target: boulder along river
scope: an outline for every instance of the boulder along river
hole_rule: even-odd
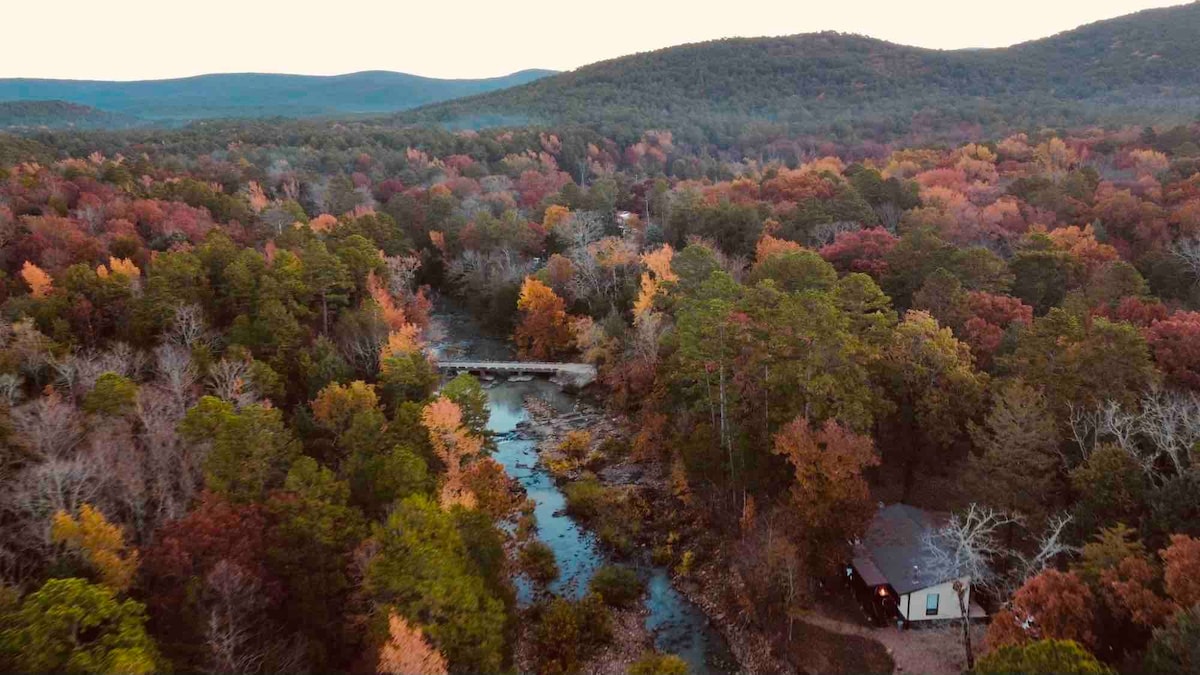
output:
[[[495,434],[496,450],[492,456],[523,488],[534,505],[537,538],[549,546],[555,556],[560,574],[547,588],[550,592],[574,599],[583,596],[595,571],[611,560],[593,533],[566,513],[566,497],[539,458],[537,436],[529,430],[531,421],[525,402],[535,396],[561,414],[573,413],[579,405],[578,399],[545,378],[516,382],[499,377],[485,384],[488,395],[490,416],[488,427]],[[687,662],[691,673],[723,673],[737,670],[737,664],[721,634],[711,625],[704,613],[673,586],[669,570],[650,563],[648,555],[636,554],[631,559],[618,561],[635,569],[646,584],[644,603],[644,625],[658,651],[678,655]],[[452,306],[441,305],[433,318],[441,334],[434,337],[434,348],[439,358],[498,360],[514,360],[512,349],[506,341],[488,336],[468,314]],[[535,590],[529,580],[520,575],[516,580],[519,604],[526,606],[535,598]]]

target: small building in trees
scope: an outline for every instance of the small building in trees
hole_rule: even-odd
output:
[[[961,618],[962,614],[954,587],[955,579],[939,579],[922,569],[925,553],[922,542],[924,534],[942,525],[942,519],[930,512],[904,504],[893,504],[882,508],[877,512],[861,540],[856,543],[853,560],[847,567],[847,575],[862,607],[873,620],[882,623],[895,621],[901,624]],[[971,617],[982,617],[986,614],[973,600],[971,593],[971,579],[963,576],[960,580],[967,589],[965,600]]]
[[[628,211],[616,211],[614,215],[614,223],[622,235],[624,235],[628,233],[631,221],[637,217],[637,215]]]

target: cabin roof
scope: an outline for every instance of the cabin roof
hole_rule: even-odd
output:
[[[876,565],[869,555],[859,555],[854,557],[852,563],[858,574],[868,586],[878,586],[887,584],[888,582],[886,578]]]
[[[901,595],[946,581],[946,579],[933,579],[920,568],[923,556],[922,536],[928,530],[938,527],[943,519],[927,511],[904,504],[893,504],[882,508],[877,512],[860,543],[856,547],[853,564],[858,573],[868,585],[875,586],[885,582]]]

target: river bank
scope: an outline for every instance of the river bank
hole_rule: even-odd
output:
[[[645,565],[666,551],[676,554],[700,543],[695,531],[703,527],[690,519],[686,509],[678,508],[671,486],[669,465],[654,458],[638,458],[625,451],[614,455],[601,449],[626,447],[631,428],[627,420],[609,414],[596,407],[580,403],[570,415],[562,415],[544,401],[533,399],[525,403],[531,417],[529,430],[540,438],[538,453],[543,463],[559,468],[554,475],[561,486],[594,478],[608,489],[638,495],[638,501],[649,505],[643,527],[638,531],[638,544],[627,557],[630,565]],[[711,672],[794,673],[794,669],[772,655],[770,639],[743,622],[729,599],[738,595],[730,586],[729,567],[718,557],[707,557],[684,574],[668,572],[668,565],[660,564],[650,582],[649,594],[659,596],[654,602],[683,603],[701,611],[703,621],[687,620],[662,636],[657,645],[660,650],[677,654],[689,652],[687,633],[699,631],[720,640],[722,653],[706,665]],[[560,445],[571,431],[588,431],[593,438],[587,461],[572,463],[560,450]],[[661,592],[662,587],[670,587],[670,594]]]
[[[554,473],[555,481],[568,493],[568,508],[573,487],[594,482],[602,491],[603,514],[589,524],[611,548],[625,548],[618,557],[623,564],[653,566],[648,603],[677,602],[702,615],[657,636],[656,647],[661,651],[685,655],[689,654],[688,634],[706,632],[726,650],[718,659],[709,654],[708,672],[798,673],[845,672],[884,673],[893,671],[892,648],[903,643],[902,637],[884,645],[866,626],[857,632],[831,630],[808,614],[797,618],[791,638],[777,626],[765,626],[758,620],[743,579],[738,575],[727,541],[718,536],[696,507],[681,500],[668,463],[657,457],[639,457],[630,450],[628,440],[635,430],[627,420],[580,401],[566,414],[547,402],[530,396],[525,405],[531,419],[525,426],[530,434],[539,438],[538,458]],[[578,458],[567,457],[561,445],[571,432],[587,431],[591,436],[588,449]],[[656,586],[670,588],[669,597],[655,598]],[[682,644],[671,638],[685,635]],[[910,658],[903,665],[921,662]]]
[[[601,535],[592,530],[589,523],[571,513],[563,483],[549,468],[560,456],[556,449],[568,432],[586,430],[597,439],[618,439],[625,433],[622,421],[558,389],[542,379],[525,382],[500,382],[488,388],[492,416],[488,427],[498,437],[495,458],[522,487],[532,504],[537,523],[535,536],[553,550],[560,573],[545,589],[553,594],[574,598],[583,596],[595,571],[615,558],[634,569],[646,585],[644,601],[634,609],[616,612],[613,617],[614,639],[583,666],[585,672],[604,673],[623,672],[631,663],[652,649],[681,656],[688,664],[691,673],[729,673],[740,669],[724,638],[700,608],[679,591],[666,567],[654,564],[646,547],[624,556],[612,556]],[[526,605],[539,597],[537,589],[525,578],[517,577],[518,601]],[[638,476],[628,471],[620,484],[636,490]],[[528,668],[528,656],[520,646],[517,651],[517,668]]]
[[[596,570],[615,559],[602,537],[581,519],[568,512],[566,495],[550,468],[555,458],[553,448],[571,430],[587,430],[596,440],[623,438],[627,427],[621,420],[607,416],[580,396],[568,394],[546,380],[536,378],[528,381],[493,380],[487,383],[489,417],[488,428],[496,442],[493,457],[530,500],[536,523],[533,535],[552,550],[560,574],[542,590],[520,573],[514,580],[520,606],[527,607],[547,593],[569,598],[581,598]],[[631,663],[652,649],[681,656],[694,674],[737,672],[739,668],[723,637],[701,609],[676,588],[670,571],[654,562],[645,550],[636,555],[621,556],[621,562],[633,568],[646,585],[646,592],[639,606],[613,613],[613,639],[584,665],[584,672],[623,673]],[[440,329],[433,342],[438,357],[511,359],[511,348],[502,340],[485,335],[468,315],[450,308],[435,315]],[[516,647],[516,668],[529,673],[532,665],[527,644],[521,639]],[[603,479],[633,488],[642,478],[634,472],[622,476],[608,471]]]
[[[863,672],[888,672],[891,664],[879,643],[866,637],[843,635],[800,620],[793,642],[759,624],[724,544],[695,508],[682,503],[672,484],[670,466],[657,457],[634,457],[628,439],[636,431],[628,420],[610,415],[587,391],[567,393],[547,380],[511,381],[500,377],[484,383],[489,396],[490,426],[496,444],[494,456],[531,503],[536,522],[533,535],[552,550],[560,575],[542,589],[520,573],[513,578],[523,608],[550,594],[571,598],[582,597],[595,570],[612,561],[634,568],[646,586],[646,594],[637,606],[612,613],[613,638],[582,666],[584,673],[624,673],[630,664],[651,649],[682,656],[692,673],[760,672],[765,673],[824,672],[838,665]],[[432,343],[441,358],[513,359],[511,344],[480,329],[468,314],[451,308],[437,312],[438,336]],[[587,431],[590,440],[582,457],[569,459],[558,449],[564,438],[573,431]],[[567,492],[599,501],[589,508],[607,517],[587,519],[569,512]],[[523,673],[535,670],[524,625],[515,648],[515,667]],[[515,570],[517,548],[509,548]]]

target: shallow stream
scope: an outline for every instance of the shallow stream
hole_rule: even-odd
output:
[[[577,598],[583,595],[594,572],[609,560],[593,533],[565,513],[566,499],[550,474],[538,461],[537,442],[518,432],[518,425],[529,419],[523,403],[530,394],[544,400],[561,412],[571,412],[577,400],[547,380],[538,378],[525,382],[508,382],[498,378],[488,389],[490,416],[488,427],[497,437],[497,449],[493,456],[524,489],[535,506],[538,538],[549,546],[555,555],[560,575],[548,586],[551,592],[567,597]],[[660,651],[678,655],[688,663],[692,674],[728,672],[735,668],[735,662],[723,638],[709,623],[701,610],[675,589],[667,569],[646,563],[633,565],[646,583],[647,591],[644,600],[647,611],[645,623]],[[446,333],[436,346],[438,352],[454,358],[512,359],[511,351],[503,341],[485,336],[468,316],[453,309],[442,309],[436,317]],[[534,590],[526,578],[517,577],[518,601],[526,605],[534,599]]]

